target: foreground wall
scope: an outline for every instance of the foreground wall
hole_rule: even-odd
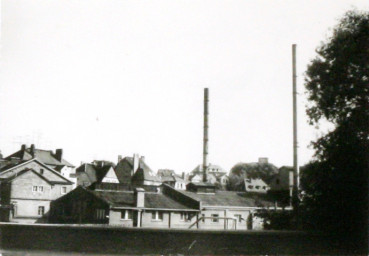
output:
[[[83,252],[106,254],[168,254],[182,254],[241,255],[271,254],[276,255],[328,254],[332,255],[341,254],[356,254],[367,255],[367,249],[355,239],[349,241],[319,233],[276,231],[227,231],[170,230],[97,227],[81,226],[0,224],[0,250],[46,251],[50,254],[54,252]]]

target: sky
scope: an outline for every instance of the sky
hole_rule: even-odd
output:
[[[304,109],[307,103],[304,85],[304,74],[309,63],[316,55],[315,49],[328,38],[333,28],[345,12],[352,9],[369,10],[369,1],[327,0],[222,1],[216,0],[181,1],[79,0],[1,0],[0,120],[0,149],[5,157],[19,149],[22,144],[36,144],[36,148],[53,150],[63,147],[65,159],[76,165],[102,159],[117,162],[118,155],[131,156],[135,153],[145,156],[146,162],[154,171],[165,168],[173,169],[178,173],[190,171],[202,162],[203,124],[203,88],[208,87],[210,96],[209,109],[209,162],[229,170],[238,162],[257,162],[259,157],[266,157],[278,167],[293,164],[292,121],[292,44],[297,44],[298,119],[299,165],[311,161],[314,151],[308,146],[328,129],[324,124],[320,129],[310,126]]]

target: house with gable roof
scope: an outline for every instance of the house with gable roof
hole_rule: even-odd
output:
[[[85,163],[80,166],[76,169],[77,183],[78,186],[82,186],[86,187],[96,183],[98,184],[103,183],[119,183],[119,181],[114,168],[114,164],[110,162],[106,161],[94,161],[91,163]]]
[[[138,154],[134,154],[133,157],[118,158],[118,162],[115,168],[118,179],[120,183],[124,184],[137,186],[138,185],[146,185],[159,186],[161,185],[161,181],[148,165],[147,165],[143,156],[140,157]]]
[[[73,183],[65,177],[36,158],[14,164],[7,165],[0,170],[0,193],[1,197],[0,202],[0,217],[1,221],[23,223],[38,223],[47,222],[50,206],[50,202],[70,192],[73,188]]]
[[[182,175],[182,177],[181,177],[174,172],[173,170],[167,169],[159,169],[157,175],[160,179],[161,182],[169,185],[176,189],[185,190],[186,188],[186,182],[184,179],[184,172]]]
[[[28,149],[24,143],[19,150],[3,159],[9,163],[18,163],[32,159],[37,158],[41,162],[51,168],[56,170],[63,176],[71,181],[76,185],[75,166],[63,158],[63,149],[55,149],[55,153],[51,150],[37,149],[33,143]]]

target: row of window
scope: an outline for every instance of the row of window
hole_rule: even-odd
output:
[[[250,189],[253,189],[255,187],[252,185],[248,185],[249,190]],[[255,186],[256,189],[260,189],[261,186],[257,186],[259,185]],[[266,190],[266,186],[262,186],[262,189]]]
[[[44,191],[44,187],[42,186],[32,186],[32,192],[42,192]],[[64,186],[62,187],[61,188],[61,194],[66,194],[67,192],[67,188],[68,187]]]

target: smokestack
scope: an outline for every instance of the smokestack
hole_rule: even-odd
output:
[[[293,183],[293,196],[292,201],[293,199],[294,208],[297,207],[298,201],[299,176],[298,161],[298,155],[297,148],[298,150],[297,133],[297,100],[296,77],[297,79],[296,70],[296,44],[292,44],[292,65],[293,77],[292,75],[293,81],[293,166],[294,170]]]
[[[209,92],[208,88],[204,88],[204,125],[203,144],[203,182],[207,182],[207,177],[208,157],[208,139],[209,141],[208,134],[208,129],[209,127],[208,122],[209,108],[208,104],[209,100]]]

